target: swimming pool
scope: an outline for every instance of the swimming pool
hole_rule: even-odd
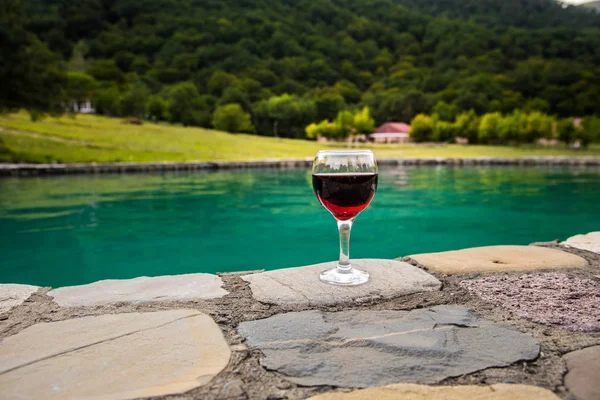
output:
[[[202,272],[219,272],[292,267],[337,259],[337,227],[334,220],[318,203],[312,191],[310,170],[252,170],[181,173],[10,178],[0,178],[0,283],[24,283],[55,287],[87,283],[102,279]],[[600,168],[520,167],[400,167],[380,169],[379,189],[372,203],[356,220],[352,234],[351,258],[393,258],[410,254],[497,244],[527,244],[533,241],[545,241],[600,229]]]

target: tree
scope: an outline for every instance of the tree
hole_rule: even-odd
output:
[[[558,121],[557,127],[558,131],[559,139],[561,141],[568,145],[574,141],[576,137],[576,129],[572,118],[565,118]]]
[[[109,88],[98,90],[94,93],[93,102],[95,109],[98,114],[113,116],[117,116],[121,115],[121,96],[119,90],[115,87],[109,87]]]
[[[364,107],[363,109],[357,112],[354,116],[353,125],[357,133],[370,134],[375,130],[375,121],[371,116],[369,107]]]
[[[305,130],[306,136],[309,139],[316,139],[320,136],[321,137],[333,139],[338,137],[338,127],[333,123],[328,120],[324,120],[317,124],[313,123],[307,126]]]
[[[196,87],[192,82],[182,82],[172,87],[169,93],[169,115],[172,122],[179,122],[186,126],[190,125],[201,126],[207,126],[210,122],[209,108],[203,103]]]
[[[584,118],[581,122],[581,126],[584,131],[589,138],[589,141],[597,143],[600,142],[600,118],[592,115],[593,116],[588,116]]]
[[[418,114],[428,112],[430,108],[428,99],[423,93],[417,90],[409,90],[405,92],[391,91],[383,94],[383,96],[379,96],[373,106],[375,119],[380,122],[389,121],[409,121]]]
[[[146,109],[146,104],[150,95],[150,92],[144,83],[140,81],[136,81],[130,88],[123,97],[121,101],[121,114],[128,116],[134,116],[142,119],[145,115]]]
[[[64,104],[66,100],[65,91],[67,84],[66,76],[58,57],[54,54],[34,35],[24,29],[20,0],[3,0],[0,4],[0,112],[12,111],[22,108],[29,110],[34,119],[46,113],[57,114],[64,112]]]
[[[435,121],[433,137],[432,139],[437,142],[453,142],[456,136],[456,124],[446,121],[439,120]]]
[[[495,112],[497,113],[489,113],[482,116],[479,126],[478,139],[480,143],[488,143],[493,142],[500,138],[499,129],[499,125],[502,118],[501,113]]]
[[[287,94],[282,95],[270,97],[269,99],[261,102],[255,107],[255,113],[256,121],[259,133],[267,135],[300,138],[304,136],[306,125],[318,118],[315,103],[310,99]]]
[[[523,113],[518,110],[514,110],[512,114],[504,116],[498,123],[498,136],[501,142],[506,143],[514,141],[520,141],[520,137],[523,136],[522,132],[526,130],[527,120],[527,114]]]
[[[470,144],[476,143],[478,136],[479,120],[473,109],[459,114],[456,120],[456,124],[457,136],[467,138]]]
[[[410,137],[416,142],[422,142],[429,141],[433,139],[434,126],[434,122],[432,118],[424,114],[418,114],[412,119],[411,124]]]
[[[234,75],[227,73],[223,71],[217,71],[212,74],[207,83],[208,91],[212,94],[220,97],[227,88],[235,83],[237,79]]]
[[[217,105],[223,105],[236,103],[241,105],[245,111],[250,112],[251,110],[251,104],[246,93],[240,88],[236,86],[229,86],[224,90],[222,95],[220,99],[218,100]]]
[[[168,107],[168,103],[163,98],[159,96],[154,95],[150,96],[146,104],[146,112],[149,118],[153,120],[158,121],[166,119],[166,116]]]
[[[324,94],[317,95],[314,100],[316,107],[316,119],[332,119],[336,117],[338,112],[346,107],[346,104],[343,97],[339,94],[335,93],[322,93]]]
[[[528,115],[527,120],[527,124],[526,129],[521,131],[522,135],[521,134],[522,141],[531,143],[536,141],[538,139],[543,138],[552,139],[552,128],[553,122],[552,118],[542,113],[538,112],[533,112]]]
[[[452,122],[455,120],[458,110],[456,106],[452,104],[449,104],[443,101],[438,101],[432,110],[433,114],[437,115],[438,119],[442,121]]]
[[[122,70],[117,66],[114,60],[97,60],[90,65],[87,70],[87,73],[99,81],[112,82],[118,84],[124,84],[126,80],[126,77]]]
[[[254,127],[251,122],[250,115],[243,111],[242,107],[238,104],[228,104],[217,108],[214,113],[212,122],[215,129],[221,130],[234,133],[241,132],[254,133]]]
[[[77,110],[80,105],[89,100],[93,97],[94,91],[98,86],[98,82],[91,76],[83,72],[67,72],[67,94],[69,101],[73,103],[72,105],[77,106]]]
[[[336,139],[344,139],[356,133],[356,130],[354,126],[354,114],[348,110],[344,110],[340,111],[336,117],[334,124],[336,128]]]

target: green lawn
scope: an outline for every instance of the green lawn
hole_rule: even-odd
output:
[[[321,148],[348,148],[343,144],[325,144],[302,140],[282,139],[242,134],[234,134],[197,128],[185,128],[177,125],[146,123],[140,126],[123,123],[121,119],[89,115],[79,115],[75,118],[65,116],[58,118],[47,118],[37,122],[31,122],[27,113],[21,113],[0,116],[0,161],[56,162],[112,162],[117,161],[132,162],[167,161],[235,161],[275,158],[300,158],[311,157]],[[427,145],[406,144],[402,145],[376,145],[360,146],[372,149],[378,158],[503,156],[508,157],[541,156],[580,156],[589,155],[600,156],[600,145],[595,145],[586,150],[571,150],[563,146],[549,148],[538,146],[497,146]]]

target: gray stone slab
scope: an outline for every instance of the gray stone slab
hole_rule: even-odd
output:
[[[0,314],[8,311],[12,308],[21,304],[26,300],[34,293],[40,288],[37,286],[18,284],[0,284]]]
[[[566,247],[571,247],[596,253],[600,255],[600,232],[589,232],[591,233],[576,235],[569,238],[565,241],[560,244]]]
[[[314,311],[295,312],[276,315],[266,319],[240,323],[238,329],[240,334],[246,337],[249,347],[261,350],[265,356],[262,362],[267,369],[279,371],[288,379],[300,385],[329,385],[343,387],[370,387],[402,382],[413,383],[435,383],[447,378],[458,376],[491,367],[500,367],[509,365],[520,360],[532,360],[539,355],[539,345],[532,336],[479,318],[464,307],[443,305],[425,309],[406,311],[345,311],[333,313]]]
[[[566,354],[563,358],[567,366],[568,372],[565,376],[565,385],[572,394],[579,400],[596,400],[600,399],[600,346],[594,346]]]
[[[0,399],[124,399],[158,396],[184,392],[207,383],[228,364],[231,353],[219,327],[209,316],[193,310],[172,310],[149,313],[128,313],[86,317],[57,322],[36,324],[2,340],[0,344]]]
[[[394,260],[372,259],[351,260],[354,267],[370,272],[371,278],[366,284],[355,286],[337,286],[324,283],[319,280],[319,272],[335,267],[336,262],[330,262],[304,267],[290,268],[243,276],[241,278],[249,283],[254,297],[257,301],[285,306],[296,305],[316,306],[337,304],[371,299],[388,298],[420,292],[440,290],[441,282],[426,272],[407,263]]]
[[[221,297],[229,292],[222,288],[222,281],[220,277],[211,274],[200,273],[169,276],[145,277],[123,280],[104,280],[85,285],[65,287],[52,290],[48,294],[53,297],[55,302],[64,307],[92,306],[123,302],[132,302],[136,303],[151,302],[185,300],[210,299]]]

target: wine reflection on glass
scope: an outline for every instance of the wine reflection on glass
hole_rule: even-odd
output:
[[[340,239],[340,254],[337,266],[320,274],[320,280],[326,283],[337,285],[357,285],[365,283],[369,280],[368,272],[359,270],[352,267],[349,256],[349,250],[350,234],[353,222],[357,215],[367,207],[374,197],[378,179],[378,170],[374,155],[370,150],[326,150],[318,152],[313,163],[312,176],[313,189],[320,203],[333,215],[337,222]]]

